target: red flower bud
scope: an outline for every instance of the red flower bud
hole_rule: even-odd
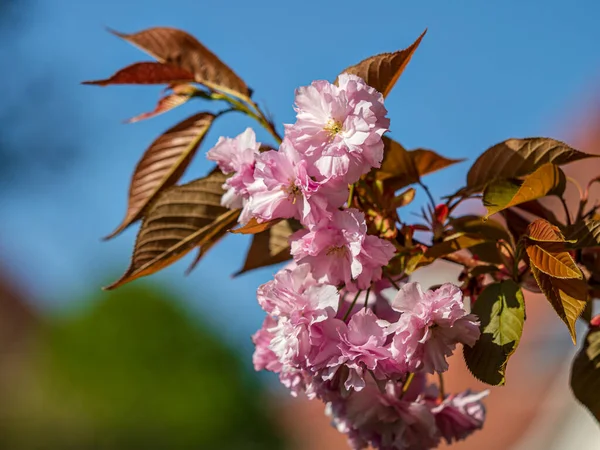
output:
[[[438,204],[435,208],[434,216],[437,223],[444,223],[448,217],[449,213],[449,210],[447,205],[443,204]]]

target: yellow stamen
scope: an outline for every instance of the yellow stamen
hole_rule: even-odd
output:
[[[326,253],[327,256],[335,255],[336,256],[340,256],[344,254],[346,250],[345,246],[333,246],[329,248]]]
[[[338,134],[342,131],[342,123],[338,121],[331,120],[330,119],[326,125],[325,125],[324,129],[329,135],[330,139],[332,139]]]

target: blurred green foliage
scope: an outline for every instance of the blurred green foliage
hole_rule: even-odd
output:
[[[284,442],[268,410],[265,397],[255,377],[240,364],[240,356],[225,344],[218,334],[189,314],[173,295],[154,285],[136,283],[112,292],[99,294],[86,311],[49,321],[37,336],[28,376],[23,377],[9,412],[5,401],[0,438],[0,449],[196,449],[263,450],[284,448]]]

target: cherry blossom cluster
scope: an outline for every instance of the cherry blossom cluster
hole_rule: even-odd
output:
[[[279,149],[263,151],[250,128],[235,138],[221,138],[208,155],[228,177],[222,202],[227,207],[241,209],[240,223],[245,224],[252,219],[259,223],[282,219],[296,219],[304,227],[290,236],[290,251],[294,261],[258,289],[257,299],[267,315],[262,327],[253,337],[256,348],[253,360],[256,369],[275,372],[294,396],[300,393],[323,400],[334,425],[348,436],[353,448],[362,449],[369,445],[382,449],[425,449],[435,447],[443,438],[449,442],[462,439],[483,425],[485,414],[481,399],[487,393],[447,395],[426,384],[427,374],[442,373],[448,369],[447,357],[452,354],[457,344],[474,345],[480,335],[478,318],[465,310],[460,289],[450,284],[424,293],[417,283],[405,283],[390,302],[383,294],[396,283],[390,278],[383,278],[383,269],[394,255],[397,248],[390,241],[368,233],[364,213],[346,204],[350,185],[372,169],[381,165],[384,146],[382,138],[389,126],[382,95],[355,75],[340,75],[337,85],[318,80],[296,91],[296,123],[285,126],[285,135]]]
[[[464,438],[483,425],[485,413],[481,400],[488,393],[449,395],[440,396],[435,387],[426,385],[426,374],[448,370],[447,357],[452,354],[457,343],[473,345],[479,337],[478,319],[465,311],[460,288],[448,283],[434,291],[423,292],[417,283],[406,283],[391,301],[386,300],[381,291],[375,291],[370,302],[366,294],[352,296],[359,301],[345,299],[343,293],[330,284],[320,283],[312,277],[309,265],[292,263],[258,289],[258,302],[268,315],[261,328],[253,337],[256,348],[253,360],[256,370],[268,370],[278,374],[282,383],[295,395],[302,392],[309,397],[323,400],[335,426],[348,435],[353,448],[362,449],[369,445],[382,449],[427,449],[435,447],[443,437],[448,443]]]

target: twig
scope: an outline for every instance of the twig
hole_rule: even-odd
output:
[[[356,294],[349,308],[346,312],[342,320],[345,322],[347,319],[350,313],[354,307],[356,303],[358,298],[362,291],[359,290]]]

